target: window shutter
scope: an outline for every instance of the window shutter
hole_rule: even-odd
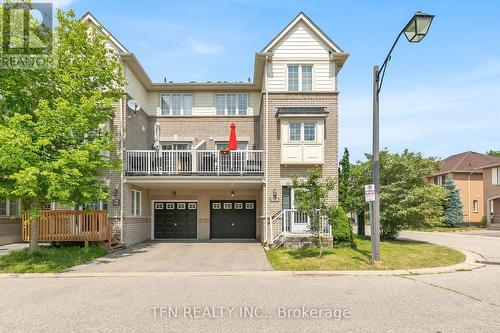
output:
[[[492,185],[497,185],[498,183],[498,168],[492,168]]]

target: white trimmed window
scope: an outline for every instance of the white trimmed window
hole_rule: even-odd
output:
[[[312,142],[316,141],[316,123],[312,122],[293,122],[289,124],[289,142],[296,141],[305,141]]]
[[[500,168],[492,168],[492,185],[500,185]]]
[[[161,115],[164,116],[173,115],[171,116],[186,115],[192,115],[193,98],[192,94],[172,93],[174,94],[160,94],[160,105]]]
[[[472,207],[473,212],[477,213],[479,209],[478,206],[479,208],[479,204],[478,200],[473,200]]]
[[[444,185],[444,176],[437,176],[434,181],[435,185],[442,186]]]
[[[141,199],[142,193],[141,191],[133,190],[131,192],[132,196],[132,200],[131,204],[132,210],[132,215],[135,216],[140,216],[141,214]]]
[[[247,115],[248,111],[248,94],[216,94],[216,115],[226,116],[225,115],[231,116],[238,115],[243,116]]]
[[[288,65],[288,91],[312,91],[312,83],[313,65],[296,64]]]
[[[20,206],[20,202],[18,200],[0,199],[0,216],[13,216],[19,213]]]

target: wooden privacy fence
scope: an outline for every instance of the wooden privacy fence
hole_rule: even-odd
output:
[[[58,210],[54,211],[43,211],[41,216],[37,218],[38,230],[38,241],[84,241],[86,245],[91,241],[111,241],[111,228],[108,222],[107,215],[107,211],[86,211],[64,210]],[[27,215],[22,215],[23,224],[22,235],[23,241],[29,241],[30,233],[30,227],[27,221]]]

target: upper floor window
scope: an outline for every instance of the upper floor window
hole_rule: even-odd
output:
[[[216,115],[227,115],[231,116],[238,115],[247,115],[248,109],[248,94],[216,94]]]
[[[160,99],[160,107],[162,116],[169,115],[192,115],[193,99],[192,94],[185,94],[176,93],[172,94],[161,94]]]
[[[312,77],[313,65],[303,65],[299,64],[297,65],[288,65],[288,91],[312,91]]]
[[[19,213],[19,211],[20,205],[18,200],[1,199],[0,197],[0,216],[13,216]]]
[[[289,141],[316,141],[316,123],[312,122],[294,122],[289,124]]]
[[[500,185],[500,168],[492,168],[492,185]]]

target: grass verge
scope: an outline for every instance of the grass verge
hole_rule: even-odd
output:
[[[17,250],[0,257],[0,273],[35,273],[58,272],[64,269],[87,262],[104,255],[108,252],[104,248],[97,246],[84,247],[72,246],[63,247],[45,246],[40,246],[37,252],[33,256],[28,255],[28,249]]]
[[[475,225],[468,225],[450,226],[443,224],[438,224],[440,225],[435,225],[426,227],[416,228],[412,229],[412,230],[417,231],[421,231],[434,232],[432,231],[441,232],[457,232],[470,231],[485,230],[486,228],[481,226]]]
[[[460,263],[465,260],[465,255],[457,250],[441,246],[419,242],[398,240],[381,242],[381,263],[371,264],[371,243],[369,238],[356,238],[357,248],[328,248],[324,249],[322,258],[318,257],[319,250],[315,248],[301,249],[273,249],[266,252],[268,259],[275,270],[290,271],[290,270],[301,271],[309,270],[313,271],[332,270],[385,270],[422,268],[446,266]]]

